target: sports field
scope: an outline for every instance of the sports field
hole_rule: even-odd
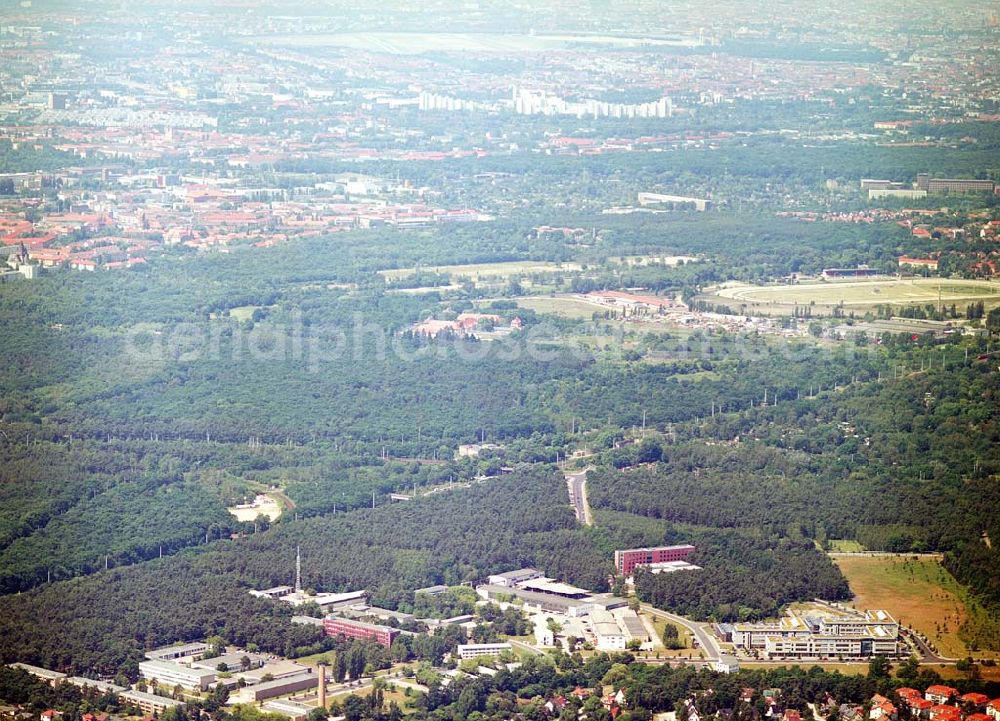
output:
[[[559,297],[540,296],[536,297],[524,297],[516,299],[519,307],[532,310],[540,314],[552,314],[568,318],[590,320],[595,313],[603,313],[603,309],[596,304],[587,302],[573,297]]]
[[[965,601],[965,591],[948,573],[934,557],[894,556],[840,556],[833,559],[846,578],[855,597],[853,604],[857,609],[885,609],[904,625],[914,627],[932,641],[941,655],[953,658],[962,658],[969,654],[958,634],[959,627],[969,614]]]
[[[713,294],[719,298],[755,305],[777,304],[782,305],[824,305],[869,306],[879,304],[917,304],[942,302],[960,304],[980,301],[1000,303],[1000,283],[979,280],[920,278],[916,279],[884,279],[835,281],[819,281],[789,285],[770,285],[728,284],[715,290]]]
[[[432,266],[378,271],[388,281],[399,280],[420,271],[447,274],[455,278],[469,278],[474,282],[484,279],[504,279],[517,275],[528,275],[542,273],[575,272],[581,270],[581,265],[574,263],[559,263],[544,261],[512,261],[504,262],[458,265]]]

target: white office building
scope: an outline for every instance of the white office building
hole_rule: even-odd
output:
[[[216,672],[202,669],[194,669],[172,661],[156,660],[149,660],[139,663],[139,670],[142,677],[151,680],[156,680],[158,684],[170,686],[179,685],[184,688],[204,691],[216,680]]]
[[[480,644],[460,644],[457,648],[457,653],[460,659],[476,658],[483,656],[499,656],[508,651],[512,651],[512,647],[510,643],[484,643]]]

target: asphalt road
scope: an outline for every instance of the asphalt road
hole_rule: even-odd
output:
[[[657,616],[688,629],[699,643],[699,648],[705,652],[706,661],[715,661],[723,654],[715,637],[700,624],[689,620],[681,616],[657,609],[647,605],[642,605],[642,610],[652,615]]]
[[[578,522],[587,525],[592,525],[593,522],[586,496],[586,476],[590,468],[571,474],[566,474],[566,478],[571,504],[574,508]]]

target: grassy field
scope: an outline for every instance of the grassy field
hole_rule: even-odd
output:
[[[917,629],[935,644],[940,654],[959,659],[969,654],[958,633],[961,625],[965,620],[978,621],[975,617],[971,618],[965,590],[950,576],[937,559],[905,556],[851,557],[840,557],[833,559],[847,579],[855,595],[854,606],[860,609],[885,609],[903,624]]]
[[[601,308],[595,304],[572,297],[557,296],[557,297],[540,296],[516,299],[519,307],[535,311],[540,314],[552,314],[568,318],[590,320],[595,312],[602,312]]]
[[[946,681],[968,678],[968,673],[958,671],[954,665],[931,665],[927,667],[935,671]],[[983,680],[996,682],[1000,681],[1000,666],[994,666],[990,667],[979,665],[979,675]]]
[[[230,309],[229,314],[231,318],[241,322],[251,319],[255,311],[261,308],[263,306],[250,305],[245,306],[239,306]]]
[[[504,262],[460,265],[424,266],[417,268],[396,269],[379,271],[379,275],[383,276],[389,282],[405,278],[419,271],[447,274],[455,278],[468,278],[475,282],[485,279],[506,279],[516,275],[529,275],[541,273],[575,272],[581,270],[581,265],[574,263],[559,263],[544,261],[512,261]]]
[[[662,647],[658,648],[648,656],[652,657],[679,657],[686,658],[690,657],[694,659],[698,658],[698,651],[692,648],[690,631],[685,627],[678,624],[674,624],[678,629],[680,641],[684,644],[685,648],[674,650],[670,650]],[[657,616],[650,617],[659,639],[661,639],[664,629],[668,622]]]
[[[713,291],[717,298],[748,305],[808,305],[812,303],[822,305],[869,306],[879,304],[921,304],[938,302],[962,304],[982,300],[988,302],[1000,302],[1000,284],[987,281],[952,279],[921,278],[901,280],[884,279],[837,281],[820,281],[788,285],[776,285],[760,286],[744,284],[731,284]]]
[[[829,550],[833,552],[848,553],[854,553],[863,552],[865,549],[860,543],[854,540],[842,539],[831,539],[829,542]]]

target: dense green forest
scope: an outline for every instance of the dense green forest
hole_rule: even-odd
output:
[[[0,591],[0,620],[4,658],[111,673],[135,663],[144,647],[216,634],[285,654],[317,647],[316,632],[289,624],[287,611],[245,594],[248,588],[289,582],[295,545],[302,544],[308,585],[321,590],[369,589],[376,603],[409,609],[412,589],[435,583],[475,582],[490,572],[529,564],[591,589],[607,589],[615,547],[689,540],[697,543],[705,571],[687,578],[639,578],[641,597],[704,618],[759,618],[797,599],[848,594],[841,577],[820,550],[829,538],[854,538],[871,548],[948,551],[947,567],[988,605],[1000,601],[983,572],[996,558],[980,537],[1000,538],[987,509],[996,504],[998,378],[991,364],[975,360],[986,349],[984,337],[852,344],[715,331],[640,333],[612,318],[570,319],[514,310],[515,277],[488,291],[468,284],[455,296],[391,294],[378,269],[476,261],[575,260],[583,270],[537,281],[554,290],[642,286],[687,295],[705,283],[892,258],[897,227],[823,229],[789,220],[721,213],[668,219],[603,218],[594,245],[579,248],[532,232],[534,220],[413,232],[367,231],[223,255],[156,259],[136,271],[88,275],[55,271],[29,283],[0,285],[0,318],[5,329],[0,399]],[[473,310],[477,301],[509,318],[519,312],[527,326],[502,341],[414,339],[401,332],[412,322]],[[583,448],[595,452],[589,494],[602,522],[590,530],[576,526],[553,462]],[[284,514],[278,522],[237,523],[224,509],[273,487],[283,494]],[[702,254],[712,259],[679,267],[626,268],[613,261],[623,255],[652,252]],[[429,489],[486,475],[490,481],[389,507],[388,494]],[[502,446],[478,459],[454,459],[457,446],[479,439]]]

